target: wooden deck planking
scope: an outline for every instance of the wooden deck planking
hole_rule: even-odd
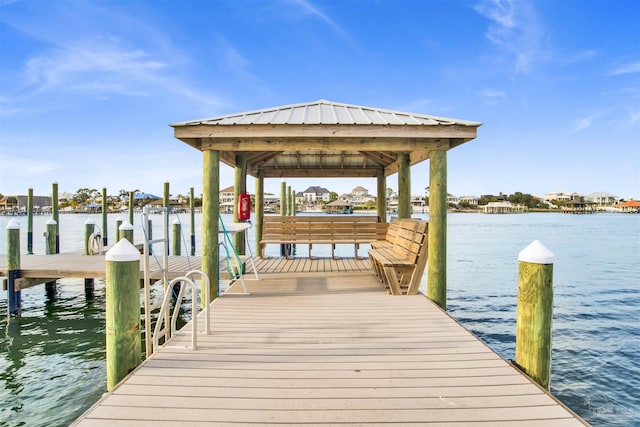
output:
[[[21,272],[16,291],[23,289],[43,282],[34,279],[83,278],[106,278],[106,264],[104,255],[88,256],[75,253],[62,253],[64,254],[40,255],[22,255],[20,262]],[[201,257],[169,256],[168,261],[169,268],[168,275],[170,279],[183,275],[190,270],[201,268]],[[149,262],[150,276],[153,281],[162,279],[161,270],[156,260],[152,257]],[[6,255],[1,255],[0,260],[0,276],[7,276]],[[140,268],[140,276],[143,277],[143,261],[141,255]],[[162,263],[161,255],[157,260]]]
[[[127,425],[305,425],[436,425],[459,426],[475,423],[491,425],[562,426],[582,425],[581,421],[458,324],[423,296],[389,297],[371,273],[268,274],[259,266],[262,281],[246,280],[251,296],[239,296],[235,286],[211,304],[212,335],[199,335],[197,352],[186,349],[191,324],[77,421],[78,426]],[[330,260],[321,268],[338,269],[340,260]],[[298,268],[301,262],[296,259],[278,266]],[[277,259],[267,259],[263,265],[272,268]]]

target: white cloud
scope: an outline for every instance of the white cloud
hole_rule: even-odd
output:
[[[594,121],[602,115],[601,113],[596,113],[589,116],[576,119],[575,123],[574,132],[579,132],[583,130],[588,129],[592,125]]]
[[[312,4],[310,0],[288,0],[300,6],[301,6],[304,11],[309,14],[319,19],[324,22],[330,27],[339,35],[351,45],[356,47],[356,44],[349,34],[345,31],[332,19],[316,6]]]
[[[536,12],[532,4],[525,0],[483,0],[476,5],[474,9],[483,16],[489,19],[491,23],[486,34],[488,40],[513,58],[515,62],[514,68],[516,72],[527,74],[535,61],[543,59],[544,55],[541,45],[544,31],[538,21]]]
[[[499,90],[490,88],[486,88],[480,91],[480,95],[483,100],[483,105],[493,105],[498,104],[500,100],[501,100],[505,97],[505,93]]]
[[[121,94],[133,93],[139,96],[140,92],[137,88],[149,73],[153,73],[166,67],[165,63],[152,59],[150,54],[140,49],[133,49],[120,46],[116,40],[92,39],[67,46],[62,46],[49,53],[31,58],[26,62],[24,72],[25,84],[24,89],[33,93],[70,88],[91,93],[95,91],[102,93],[112,90]]]
[[[615,68],[609,73],[612,75],[618,75],[636,73],[640,72],[640,61],[635,61],[637,62],[634,62],[622,65]]]

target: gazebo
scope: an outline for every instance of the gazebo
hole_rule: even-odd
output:
[[[210,278],[213,296],[218,295],[218,252],[219,170],[221,161],[235,169],[235,200],[246,191],[246,176],[255,177],[256,241],[260,240],[263,211],[262,198],[265,178],[334,177],[377,177],[377,215],[383,222],[386,217],[386,177],[398,172],[398,217],[411,217],[411,187],[410,166],[430,159],[429,196],[430,213],[429,218],[428,277],[429,285],[428,296],[442,307],[446,307],[446,269],[447,151],[475,138],[480,122],[446,118],[319,100],[312,102],[281,106],[172,124],[175,137],[203,153],[203,204],[202,269]]]

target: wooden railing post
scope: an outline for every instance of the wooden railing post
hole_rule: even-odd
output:
[[[549,390],[551,356],[551,335],[553,300],[553,262],[554,256],[543,244],[536,240],[519,253],[518,294],[516,330],[516,364],[542,387]]]

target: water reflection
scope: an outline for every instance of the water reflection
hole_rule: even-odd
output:
[[[47,426],[66,425],[84,411],[86,407],[97,400],[105,389],[104,341],[104,285],[97,284],[94,298],[86,299],[82,280],[78,281],[63,281],[53,290],[38,286],[23,291],[23,316],[4,323],[0,337],[0,348],[6,349],[1,353],[0,366],[0,426]],[[6,298],[0,305],[0,312],[6,313]]]

